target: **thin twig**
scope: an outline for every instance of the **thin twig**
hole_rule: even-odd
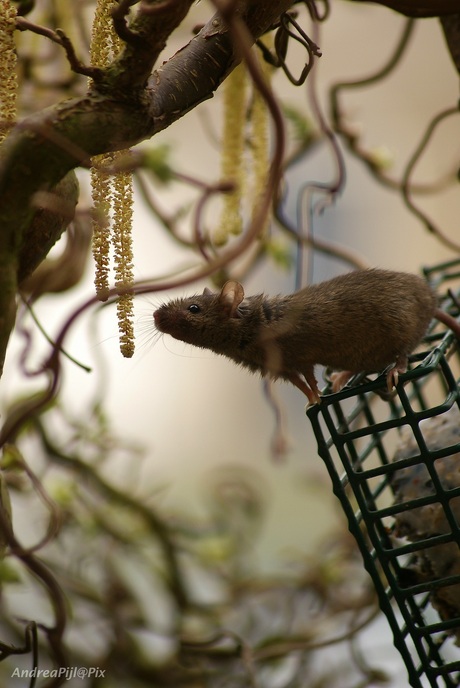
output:
[[[133,0],[121,0],[111,11],[112,18],[115,31],[121,40],[128,44],[135,46],[138,46],[144,42],[143,37],[136,33],[131,31],[126,22],[126,16],[128,15],[130,8],[133,4]]]
[[[159,12],[166,10],[172,9],[177,4],[177,0],[165,0],[162,2],[157,2],[154,4],[147,1],[149,0],[142,0],[139,10],[140,14],[152,15]]]
[[[91,66],[84,65],[77,57],[72,43],[63,30],[59,28],[55,31],[46,27],[36,24],[20,16],[16,18],[16,25],[19,31],[24,31],[28,30],[32,32],[45,37],[64,48],[68,60],[71,68],[75,73],[90,77],[96,81],[100,78],[103,72],[99,68]]]
[[[426,148],[437,126],[451,115],[459,114],[458,105],[443,111],[435,116],[430,123],[418,146],[406,166],[401,183],[401,192],[406,205],[413,214],[425,225],[429,232],[436,236],[444,245],[457,252],[460,252],[460,244],[447,236],[445,234],[413,201],[410,195],[411,189],[410,178],[416,165]]]
[[[62,521],[61,512],[59,508],[46,491],[42,483],[24,459],[23,457],[15,456],[15,465],[20,467],[27,475],[40,499],[49,512],[50,516],[46,532],[38,542],[31,546],[23,549],[23,553],[34,553],[41,549],[55,538],[59,533]]]
[[[43,425],[38,418],[34,418],[36,428],[48,455],[56,462],[72,470],[82,479],[88,480],[89,484],[112,502],[132,510],[144,520],[156,535],[163,551],[171,579],[170,588],[179,607],[183,609],[188,605],[188,594],[182,576],[182,569],[175,546],[172,540],[169,528],[157,514],[136,498],[108,483],[87,463],[78,457],[67,455],[52,442]]]
[[[342,137],[351,153],[361,160],[373,176],[381,183],[393,189],[400,189],[400,182],[388,176],[376,160],[374,153],[365,149],[361,146],[360,139],[355,130],[345,124],[339,97],[341,92],[347,90],[354,90],[371,86],[383,80],[391,74],[399,63],[410,42],[415,28],[415,19],[405,19],[402,30],[396,46],[382,67],[368,76],[357,80],[340,82],[333,85],[329,91],[330,108],[334,130]],[[420,192],[428,189],[420,188]]]
[[[292,84],[298,86],[304,84],[314,64],[314,57],[321,57],[322,54],[319,48],[309,37],[288,11],[280,17],[280,27],[277,32],[275,38],[275,45],[278,61],[286,76]],[[304,66],[299,77],[295,78],[286,63],[284,52],[287,48],[287,38],[284,37],[289,37],[301,44],[306,50],[308,54],[308,60]],[[289,27],[291,23],[299,33],[294,33]]]
[[[46,633],[52,651],[58,666],[67,666],[68,662],[63,642],[63,636],[67,621],[67,613],[64,595],[52,572],[33,554],[29,550],[22,547],[14,534],[10,521],[4,509],[0,507],[0,529],[9,546],[10,553],[21,561],[31,573],[37,577],[46,590],[53,610],[54,618],[54,626],[49,626],[42,624],[37,625]]]
[[[323,0],[324,4],[324,10],[322,14],[320,14],[316,5],[316,0],[306,0],[305,4],[309,12],[312,19],[317,22],[321,22],[326,20],[329,16],[330,10],[329,0]]]
[[[274,414],[275,424],[271,442],[272,453],[275,460],[282,459],[288,452],[290,444],[287,433],[287,427],[285,409],[282,403],[276,395],[274,389],[273,381],[265,376],[263,383],[265,397],[272,409]]]
[[[283,213],[284,203],[282,200],[275,205],[274,212],[275,218],[282,228],[292,236],[299,242],[313,249],[342,261],[356,269],[365,269],[370,267],[369,263],[360,255],[354,251],[342,245],[337,245],[309,234],[302,233],[297,228]]]
[[[163,226],[167,231],[171,237],[181,245],[192,249],[194,245],[193,242],[180,236],[178,229],[176,225],[177,221],[178,213],[168,214],[163,211],[158,205],[156,201],[152,196],[151,192],[141,175],[142,170],[137,170],[134,174],[134,180],[139,189],[143,199],[151,212]]]
[[[302,237],[308,237],[311,233],[309,229],[313,212],[321,213],[327,207],[344,188],[346,177],[346,170],[343,156],[336,137],[323,112],[318,98],[316,80],[316,70],[312,70],[310,77],[307,83],[310,102],[315,119],[328,143],[334,160],[336,164],[336,171],[335,178],[328,182],[310,181],[305,184],[299,193],[298,210],[301,230],[299,233],[296,278],[296,288],[298,289],[304,286],[304,241]],[[322,201],[313,206],[313,194],[319,191],[322,195]],[[319,27],[316,23],[313,28],[315,33],[315,41],[319,32]]]
[[[321,640],[310,638],[299,638],[287,639],[281,642],[275,642],[268,645],[264,645],[258,649],[253,649],[253,657],[254,661],[263,661],[269,659],[273,660],[294,651],[308,651],[320,649],[341,643],[353,637],[359,632],[373,621],[380,612],[380,608],[376,605],[373,605],[369,614],[362,620],[353,625],[350,629],[342,633],[327,639]]]

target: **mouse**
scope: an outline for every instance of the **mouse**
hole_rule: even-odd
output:
[[[153,314],[155,325],[158,330],[186,343],[215,352],[250,370],[271,378],[288,380],[306,395],[310,404],[320,403],[321,397],[313,367],[320,364],[338,372],[333,377],[333,392],[339,391],[353,375],[363,372],[370,373],[380,372],[391,366],[387,372],[387,385],[390,390],[398,384],[399,375],[407,371],[408,356],[422,340],[432,319],[436,318],[452,330],[460,342],[460,325],[453,316],[439,309],[436,295],[424,279],[414,274],[374,268],[349,272],[319,283],[315,283],[288,295],[268,296],[261,294],[246,297],[242,285],[234,280],[227,281],[218,293],[205,288],[202,294],[172,300],[161,305]]]

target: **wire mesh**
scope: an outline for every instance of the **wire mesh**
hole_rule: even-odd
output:
[[[332,481],[333,489],[347,517],[349,528],[356,540],[378,595],[380,607],[388,619],[396,646],[406,665],[410,684],[413,688],[440,687],[454,688],[460,684],[460,355],[454,334],[435,321],[419,350],[410,357],[408,373],[401,375],[395,395],[387,394],[385,374],[370,379],[358,375],[339,394],[329,394],[327,387],[321,402],[307,410],[318,444],[318,453],[325,463]],[[460,279],[460,260],[425,269],[425,276],[440,294],[442,307],[456,317],[460,316],[459,301],[452,288]]]

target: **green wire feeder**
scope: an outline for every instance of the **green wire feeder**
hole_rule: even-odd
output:
[[[385,374],[371,380],[358,375],[339,393],[331,394],[324,390],[321,403],[307,409],[318,445],[318,453],[325,463],[332,481],[333,489],[347,517],[350,531],[356,540],[378,595],[380,606],[390,625],[396,646],[407,668],[410,686],[414,688],[438,687],[457,688],[460,684],[460,354],[454,334],[434,322],[420,350],[411,356],[408,373],[401,375],[396,393],[388,398]],[[441,295],[446,290],[440,306],[456,318],[460,317],[459,300],[451,291],[460,281],[460,260],[424,270],[425,276]]]

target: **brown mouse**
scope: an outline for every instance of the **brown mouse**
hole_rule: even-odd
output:
[[[337,392],[352,375],[361,372],[378,372],[393,364],[386,377],[390,389],[398,382],[398,374],[407,371],[407,357],[421,341],[433,317],[448,325],[460,341],[460,324],[451,316],[438,308],[436,297],[427,283],[416,275],[377,269],[353,271],[285,296],[268,297],[262,294],[245,298],[243,287],[237,281],[228,281],[218,294],[206,289],[200,295],[169,301],[156,310],[153,315],[157,329],[187,343],[211,350],[263,375],[288,380],[302,391],[312,404],[320,401],[320,394],[314,374],[314,365],[320,364],[342,372],[335,377],[333,388]]]

